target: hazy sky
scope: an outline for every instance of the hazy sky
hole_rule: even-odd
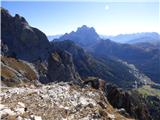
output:
[[[13,16],[16,12],[22,16],[24,16],[31,26],[38,28],[48,35],[63,34],[70,31],[78,29],[76,28],[85,25],[91,27],[93,26],[99,34],[110,35],[114,35],[122,33],[148,32],[158,32],[158,25],[160,20],[159,15],[159,2],[104,2],[106,1],[100,2],[71,2],[73,1],[67,2],[62,1],[60,2],[33,2],[34,1],[26,2],[6,2],[2,1],[1,6],[9,10],[9,11]]]

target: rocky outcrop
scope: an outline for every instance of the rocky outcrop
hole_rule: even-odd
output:
[[[15,86],[19,86],[28,84],[32,84],[33,86],[33,84],[37,85],[40,83],[38,82],[39,76],[33,65],[34,64],[29,63],[25,61],[19,60],[15,58],[3,56],[1,56],[1,81],[3,86],[8,86],[12,87]]]
[[[106,82],[103,80],[96,77],[88,77],[85,79],[83,79],[83,86],[90,85],[90,87],[104,91],[105,89]]]
[[[66,82],[70,81],[77,82],[79,83],[81,78],[80,78],[78,73],[76,72],[73,62],[71,54],[65,51],[61,51],[59,52],[55,52],[51,54],[48,60],[48,73],[47,71],[49,81],[47,82],[52,82],[56,81],[58,82],[62,81]]]
[[[89,88],[80,88],[80,87],[76,85],[72,86],[67,83],[61,83],[63,82],[55,84],[56,83],[54,83],[50,85],[44,85],[41,87],[35,88],[28,86],[29,87],[11,88],[2,88],[2,90],[0,94],[1,100],[0,112],[2,120],[21,120],[25,119],[30,120],[131,120],[131,119],[123,116],[118,113],[108,102],[104,95],[101,91]]]
[[[2,49],[2,53],[3,55],[12,56],[12,57],[21,59],[29,61],[34,61],[40,59],[44,60],[48,56],[49,48],[50,50],[50,45],[48,40],[45,34],[36,28],[31,27],[27,22],[24,17],[22,17],[17,14],[14,17],[10,15],[8,11],[3,8],[1,8],[1,26],[2,30],[1,33]]]
[[[147,107],[144,103],[144,102],[137,94],[133,94],[132,92],[132,94],[128,92],[126,92],[119,88],[114,85],[109,84],[107,85],[106,86],[106,95],[108,100],[112,106],[119,109],[124,108],[129,115],[139,120],[151,120],[151,118]]]

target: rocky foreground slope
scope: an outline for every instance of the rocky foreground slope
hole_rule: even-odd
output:
[[[127,118],[121,115],[120,116],[119,110],[114,109],[109,103],[105,97],[102,91],[91,88],[81,88],[78,86],[67,83],[54,83],[50,85],[45,85],[38,87],[33,87],[35,86],[30,87],[10,88],[9,87],[3,88],[1,94],[0,93],[1,99],[1,107],[0,111],[1,117],[2,120],[92,120],[130,120],[130,118]]]

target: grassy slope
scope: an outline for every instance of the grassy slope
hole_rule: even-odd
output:
[[[156,96],[160,98],[160,89],[154,88],[148,85],[146,85],[142,87],[137,89],[137,91],[141,94],[145,96]]]

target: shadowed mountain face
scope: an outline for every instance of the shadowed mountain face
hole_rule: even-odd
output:
[[[82,25],[84,26],[78,28],[76,32],[72,31],[71,33],[67,34],[67,33],[60,37],[59,40],[71,40],[78,44],[82,46],[86,46],[96,42],[99,40],[100,40],[100,39],[99,35],[98,35],[93,27],[90,28],[85,25]]]
[[[140,42],[142,43],[135,43],[131,45],[133,45],[140,48],[145,49],[147,51],[153,51],[151,50],[159,49],[160,51],[160,42],[154,43]]]
[[[107,58],[109,59],[99,59],[98,57],[94,57],[92,56],[88,53],[84,51],[81,47],[77,46],[74,42],[66,40],[65,41],[57,42],[52,42],[51,44],[53,51],[66,51],[70,53],[72,55],[74,64],[76,69],[82,78],[85,78],[89,76],[93,76],[98,77],[112,83],[119,85],[120,87],[127,88],[132,88],[136,80],[139,86],[140,85],[147,83],[150,83],[150,79],[148,78],[133,67],[131,67],[127,64],[125,64],[121,61],[114,60]],[[145,81],[147,82],[144,82]]]
[[[160,53],[159,49],[155,49],[147,50],[140,47],[134,46],[135,45],[124,44],[120,44],[113,42],[109,40],[103,40],[98,43],[90,48],[90,51],[94,54],[92,55],[104,58],[108,58],[109,57],[113,59],[120,59],[126,61],[131,64],[134,64],[138,69],[144,73],[149,77],[155,82],[156,82],[160,83],[160,66],[159,61],[160,63],[160,56],[159,58]]]
[[[143,100],[138,94],[134,93],[130,94],[132,93],[124,91],[123,90],[115,86],[116,85],[107,84],[106,87],[106,94],[108,95],[106,95],[110,103],[116,108],[124,108],[126,111],[128,113],[135,118],[139,120],[151,120],[151,115],[150,117],[149,112],[146,105],[145,105]]]
[[[10,56],[14,56],[14,57],[29,61],[33,61],[39,59],[46,59],[46,58],[48,55],[50,45],[48,40],[45,34],[39,30],[30,26],[29,25],[25,19],[17,14],[13,17],[10,15],[8,11],[2,8],[1,9],[1,16],[2,22],[1,24],[2,30],[1,34],[2,38],[2,54]]]

